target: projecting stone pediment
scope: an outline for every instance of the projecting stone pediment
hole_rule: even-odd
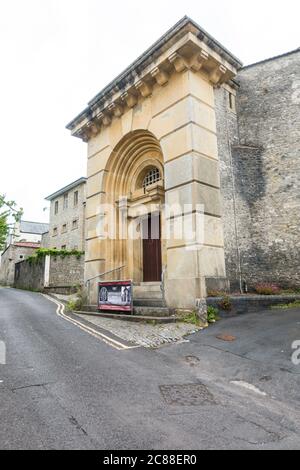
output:
[[[166,87],[173,73],[181,73],[187,70],[201,74],[216,87],[228,82],[234,78],[242,64],[229,52],[187,16],[176,25],[127,69],[92,100],[89,103],[87,108],[67,126],[73,135],[87,141],[101,131],[102,127],[109,126],[114,118],[119,118],[129,109],[134,108],[141,100],[151,96],[154,87]]]

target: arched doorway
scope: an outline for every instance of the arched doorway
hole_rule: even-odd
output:
[[[161,282],[163,266],[166,262],[166,249],[162,234],[164,226],[164,167],[162,151],[158,141],[149,131],[136,131],[125,136],[115,149],[110,158],[106,170],[105,190],[107,201],[114,208],[116,231],[116,239],[107,241],[106,259],[108,268],[112,266],[125,266],[121,276],[132,279],[135,283],[148,282]]]

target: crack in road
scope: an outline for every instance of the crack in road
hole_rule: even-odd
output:
[[[19,387],[11,388],[11,390],[13,393],[17,391],[22,390],[33,388],[37,388],[46,387],[48,385],[54,384],[52,383],[54,382],[49,382],[47,383],[35,384],[24,386]]]
[[[70,416],[69,419],[70,423],[73,425],[86,436],[88,436],[88,434],[84,428],[82,427],[74,416]]]

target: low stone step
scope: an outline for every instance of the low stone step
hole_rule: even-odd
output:
[[[134,286],[133,289],[133,297],[137,299],[144,298],[158,298],[158,299],[162,298],[162,292],[160,284],[155,284],[151,285],[144,285]]]
[[[134,290],[133,294],[133,298],[138,300],[143,299],[151,299],[162,300],[163,298],[162,292],[152,291],[154,292],[135,292]]]
[[[88,312],[84,311],[74,312],[75,314],[84,315],[88,317],[91,316],[105,318],[114,319],[133,322],[151,322],[155,321],[157,323],[173,323],[177,322],[177,318],[174,316],[157,316],[149,315],[151,316],[139,315],[130,315],[111,313],[93,313],[89,311]]]
[[[166,307],[162,298],[158,299],[159,298],[147,298],[139,299],[135,298],[133,301],[134,308],[135,307]]]
[[[166,307],[145,306],[137,306],[135,307],[134,308],[134,316],[149,317],[171,317],[175,314],[174,310]]]

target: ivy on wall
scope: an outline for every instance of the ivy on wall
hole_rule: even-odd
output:
[[[36,263],[43,259],[47,256],[59,257],[63,259],[67,257],[74,256],[78,259],[80,259],[84,254],[84,252],[76,250],[66,250],[48,249],[40,248],[31,256],[27,258],[27,261],[31,264]]]

